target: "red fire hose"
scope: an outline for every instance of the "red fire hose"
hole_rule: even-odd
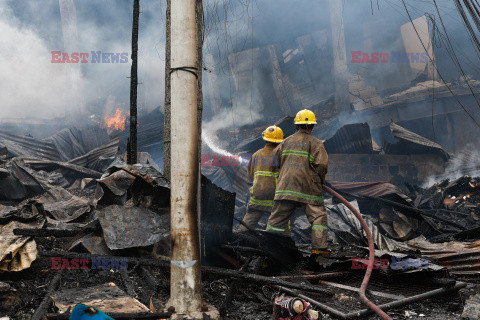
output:
[[[363,302],[378,315],[385,320],[393,320],[388,315],[366,297],[365,293],[373,268],[375,256],[374,245],[372,235],[365,221],[360,214],[349,202],[336,192],[330,188],[322,184],[324,190],[332,195],[349,208],[359,221],[366,235],[368,240],[369,252],[369,261],[365,275],[360,288],[359,294]]]

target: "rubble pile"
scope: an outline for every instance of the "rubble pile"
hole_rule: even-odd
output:
[[[418,190],[423,192],[420,194],[416,192],[412,195],[418,208],[431,211],[435,211],[438,215],[444,215],[452,221],[457,222],[465,228],[470,229],[476,225],[480,224],[480,177],[473,177],[465,176],[453,181],[445,180],[425,190]],[[451,216],[445,215],[450,213]]]
[[[0,169],[0,314],[13,319],[67,319],[71,313],[98,309],[115,319],[140,318],[169,318],[173,310],[168,310],[170,254],[170,183],[159,171],[151,156],[144,155],[150,164],[125,165],[119,152],[117,138],[102,140],[102,145],[86,143],[81,130],[71,129],[44,140],[41,148],[30,143],[34,138],[3,134]],[[308,260],[311,226],[302,213],[298,212],[292,221],[293,241],[278,238],[260,230],[251,230],[245,234],[232,233],[234,220],[241,218],[249,196],[245,168],[204,166],[202,181],[201,249],[204,299],[211,305],[215,305],[226,320],[247,317],[262,319],[299,316],[308,319],[350,319],[372,313],[359,298],[358,293],[368,260],[366,237],[359,222],[346,206],[332,198],[326,200],[329,222],[329,243],[336,251],[330,259]],[[408,192],[393,184],[385,182],[350,182],[328,181],[328,185],[341,194],[361,213],[373,235],[376,259],[368,293],[376,304],[391,314],[432,314],[431,319],[437,319],[436,307],[441,309],[442,300],[410,305],[404,312],[403,305],[442,295],[449,297],[448,305],[458,315],[475,311],[476,300],[472,298],[464,310],[460,299],[475,293],[471,283],[478,282],[480,195],[479,178],[463,177],[454,181],[444,181],[425,190],[408,184]],[[369,150],[369,155],[378,155],[367,125],[345,127],[327,143],[332,150],[347,140],[345,152]],[[239,147],[239,158],[258,144],[256,138]]]
[[[144,285],[130,283],[128,276],[124,277],[120,289],[113,283],[119,280],[115,277],[108,276],[100,271],[125,272],[129,268],[133,271],[138,270],[137,281],[147,278],[147,285],[153,286],[152,291],[145,290],[145,295],[152,294],[162,286],[146,267],[132,264],[130,260],[136,257],[170,259],[170,182],[164,178],[150,155],[139,152],[140,163],[143,158],[148,164],[126,165],[120,154],[118,137],[107,138],[104,131],[71,128],[63,130],[49,138],[42,140],[2,132],[0,136],[2,155],[0,166],[0,270],[6,273],[0,276],[12,290],[15,299],[2,299],[0,312],[15,319],[40,319],[50,312],[70,313],[73,305],[79,302],[88,303],[88,292],[95,291],[104,303],[99,305],[92,303],[88,307],[97,307],[107,312],[116,314],[121,318],[127,314],[149,314],[163,318],[169,315],[165,313],[152,312],[153,305],[147,308],[149,297],[143,296],[143,304],[132,297]],[[214,245],[228,237],[232,230],[232,216],[226,213],[233,212],[234,195],[217,187],[203,176],[202,181],[202,202],[206,205],[202,219],[202,249]],[[100,273],[80,284],[76,273],[89,272],[94,269]],[[208,261],[215,258],[215,251],[202,250],[202,259]],[[62,255],[69,253],[88,253],[88,258],[66,258]],[[67,297],[78,296],[71,306],[58,299],[62,294]],[[117,293],[104,292],[94,286],[114,287]],[[72,288],[74,294],[58,290],[61,283]],[[45,290],[30,290],[34,282]],[[127,300],[117,300],[123,295]],[[51,255],[52,249],[58,253]],[[216,210],[208,209],[215,205]],[[74,289],[79,286],[85,290]]]

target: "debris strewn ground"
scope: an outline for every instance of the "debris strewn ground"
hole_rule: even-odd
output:
[[[23,158],[9,154],[3,161],[0,182],[11,187],[2,189],[1,222],[1,262],[0,311],[14,319],[25,319],[70,312],[77,303],[87,304],[109,313],[159,313],[168,311],[169,283],[169,210],[170,184],[151,164],[128,166],[118,157],[109,153],[102,168],[90,162],[74,165],[67,159],[26,158],[24,151]],[[374,237],[377,260],[367,293],[378,306],[422,294],[431,294],[433,298],[387,310],[393,319],[458,319],[463,315],[472,317],[478,305],[478,259],[480,255],[478,232],[480,217],[480,178],[465,176],[453,181],[443,181],[425,189],[411,184],[400,187],[387,182],[344,182],[330,181],[329,185],[344,196],[362,213]],[[244,233],[233,233],[233,215],[241,219],[244,195],[236,196],[216,186],[205,177],[202,181],[202,228],[203,290],[206,303],[218,307],[225,319],[271,319],[275,300],[283,294],[287,296],[302,295],[345,314],[366,309],[357,294],[367,263],[366,240],[358,222],[348,208],[334,199],[327,199],[329,222],[329,243],[336,251],[331,258],[313,261],[308,261],[310,226],[301,211],[293,219],[293,241],[280,244],[279,239],[262,232],[261,228]],[[224,182],[232,176],[227,167],[206,167],[205,173],[215,182],[220,169],[225,173]],[[332,315],[310,301],[311,308],[320,312],[320,319],[334,319]],[[240,166],[233,176],[237,179],[243,172]],[[237,192],[242,190],[242,184],[236,184]],[[54,154],[67,153],[50,151]]]

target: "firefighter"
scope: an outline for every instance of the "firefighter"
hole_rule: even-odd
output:
[[[328,156],[322,142],[311,135],[314,125],[317,124],[315,115],[312,111],[305,109],[298,112],[294,121],[298,131],[287,138],[274,150],[273,156],[279,158],[279,172],[272,211],[267,224],[267,231],[279,235],[290,236],[289,221],[296,207],[301,205],[309,221],[312,225],[312,255],[327,255],[331,252],[327,247],[327,216],[324,204],[322,186],[324,182],[328,164]]]
[[[278,159],[275,159],[271,156],[273,151],[283,139],[283,133],[282,129],[276,126],[270,126],[262,134],[263,138],[266,142],[264,147],[253,154],[248,165],[247,171],[249,179],[253,181],[253,185],[250,189],[250,199],[247,207],[246,214],[242,221],[250,228],[255,228],[258,222],[264,213],[270,213],[274,203],[274,199],[275,187],[278,175]],[[247,230],[246,226],[241,225],[238,230],[242,232]]]

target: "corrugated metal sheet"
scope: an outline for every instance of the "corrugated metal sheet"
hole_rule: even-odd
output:
[[[378,153],[373,150],[371,133],[369,125],[366,123],[359,123],[355,124],[350,124],[342,126],[332,137],[324,142],[325,147],[328,153],[337,154],[367,154]]]
[[[455,241],[443,243],[431,243],[422,236],[404,243],[400,243],[399,245],[408,250],[420,251],[423,256],[432,260],[438,264],[447,268],[450,274],[462,279],[480,279],[480,241],[471,243],[465,242],[455,242]]]
[[[56,147],[52,142],[41,140],[26,136],[21,136],[0,130],[0,148],[6,147],[11,155],[18,157],[24,157],[46,159],[59,161],[60,157]]]
[[[434,148],[442,149],[443,150],[441,146],[438,144],[428,139],[408,130],[394,123],[390,123],[390,129],[394,137],[412,142],[418,144]]]
[[[96,148],[85,154],[69,161],[69,163],[89,168],[101,157],[106,158],[114,156],[117,154],[119,146],[119,139],[118,137],[101,146]]]
[[[386,154],[436,154],[447,160],[450,158],[450,155],[438,144],[428,139],[406,129],[394,123],[390,123],[390,129],[394,137],[400,140],[399,142],[393,144],[386,142],[384,148]]]
[[[67,161],[82,156],[93,149],[105,144],[110,140],[106,130],[95,126],[96,127],[89,127],[80,129],[73,127],[66,128],[43,140],[45,141],[52,142],[56,147],[60,156],[62,161]]]
[[[233,192],[233,183],[232,176],[227,174],[222,168],[223,167],[211,166],[202,166],[201,170],[203,175],[205,175],[211,182],[220,187],[228,191]]]
[[[43,140],[53,143],[52,144],[56,147],[62,162],[63,161],[67,161],[82,155],[86,153],[85,147],[81,144],[81,131],[78,129],[73,127],[71,128],[66,128]]]
[[[386,182],[347,182],[331,181],[327,182],[335,189],[346,192],[356,195],[363,196],[369,196],[380,197],[385,196],[390,194],[394,194],[398,195],[403,198],[407,198],[406,196],[400,188],[390,183]]]
[[[84,178],[100,178],[102,174],[99,172],[80,166],[66,162],[47,160],[25,159],[24,162],[30,167],[35,170],[44,170],[48,172],[52,171],[57,170],[63,171],[64,175],[68,172],[71,172],[72,175]]]
[[[21,157],[57,161],[67,161],[73,159],[70,163],[87,166],[84,160],[100,156],[108,157],[116,154],[118,149],[118,138],[108,142],[109,138],[105,130],[96,128],[90,128],[81,130],[73,127],[62,130],[48,138],[41,140],[26,136],[21,136],[4,131],[0,131],[0,148],[6,147],[9,153],[16,157]],[[105,145],[98,147],[102,143],[106,143]]]
[[[93,127],[89,127],[81,130],[82,143],[85,148],[86,152],[90,151],[96,148],[108,143],[110,141],[110,137],[108,136],[107,129],[98,127],[94,125]]]
[[[8,176],[5,176],[0,179],[0,200],[7,201],[17,201],[21,200],[44,193],[45,191],[39,181],[33,176],[32,176],[28,170],[24,168],[21,161],[13,160],[8,164]]]
[[[326,205],[328,216],[328,228],[337,235],[338,235],[339,239],[343,240],[352,244],[354,243],[359,245],[363,244],[368,246],[368,242],[359,220],[355,216],[343,203],[335,205]],[[374,243],[378,249],[392,251],[398,248],[396,245],[396,241],[387,237],[382,234],[376,224],[367,216],[363,216],[372,235]],[[357,201],[352,201],[351,204],[360,211]]]

